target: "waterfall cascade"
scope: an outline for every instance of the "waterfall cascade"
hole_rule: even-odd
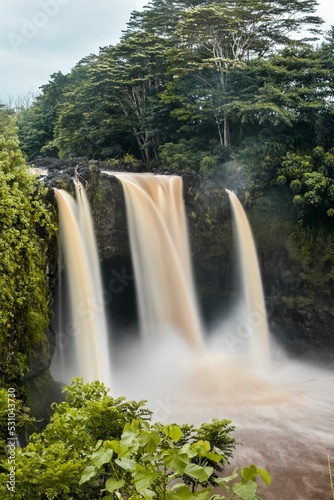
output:
[[[67,379],[71,376],[83,376],[86,382],[98,380],[111,387],[110,366],[108,340],[108,330],[103,307],[103,295],[97,251],[90,210],[84,189],[80,183],[75,182],[76,200],[64,190],[55,190],[60,215],[61,235],[63,242],[66,266],[69,277],[71,320],[75,326],[74,345],[73,357],[64,374]],[[61,359],[65,353],[59,352],[60,365],[62,365]]]
[[[233,212],[237,234],[239,258],[241,267],[241,277],[243,288],[243,293],[246,306],[246,312],[244,321],[251,330],[250,334],[251,348],[251,357],[254,366],[258,367],[261,371],[267,371],[270,363],[269,344],[269,333],[267,317],[262,282],[255,244],[251,229],[245,212],[237,196],[231,191],[226,189],[229,196]]]
[[[181,336],[193,347],[202,349],[202,338],[203,330],[198,310],[193,279],[186,218],[183,200],[183,186],[181,177],[173,176],[116,172],[105,172],[118,178],[122,184],[125,197],[131,252],[134,269],[142,337],[151,343],[171,332]],[[80,183],[75,182],[76,200],[65,191],[55,190],[59,208],[69,282],[72,320],[77,327],[74,359],[71,375],[83,374],[86,380],[99,379],[111,385],[111,370],[108,352],[108,331],[103,304],[103,295],[97,251],[90,211],[85,191]],[[269,362],[268,330],[261,279],[253,237],[246,215],[236,195],[228,190],[238,231],[240,257],[247,310],[245,321],[253,325],[255,315],[257,320],[252,332],[252,353],[253,365],[267,369]]]
[[[202,345],[202,329],[194,289],[182,188],[182,178],[178,176],[126,173],[111,173],[122,182],[125,197],[131,252],[134,268],[142,336],[151,341],[170,330],[185,337],[191,345],[197,348]]]

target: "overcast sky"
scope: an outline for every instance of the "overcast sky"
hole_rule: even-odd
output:
[[[39,86],[48,82],[51,74],[60,71],[67,73],[82,58],[92,53],[98,54],[99,47],[115,44],[129,19],[130,13],[134,10],[140,10],[150,0],[0,0],[0,100],[6,101],[8,97],[16,97],[32,91],[37,92]],[[334,0],[319,0],[319,9],[318,13],[326,22],[326,28],[334,24]]]

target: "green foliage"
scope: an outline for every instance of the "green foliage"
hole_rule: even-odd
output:
[[[82,488],[79,484],[80,477],[87,463],[87,456],[91,454],[99,439],[116,439],[120,437],[126,422],[139,418],[144,421],[150,417],[151,413],[143,406],[143,402],[126,402],[124,397],[115,399],[108,395],[108,390],[99,382],[84,384],[82,379],[78,378],[73,380],[72,384],[64,389],[67,395],[65,402],[53,405],[53,414],[50,422],[40,434],[31,434],[28,446],[23,449],[17,449],[16,458],[16,498],[34,500],[40,499],[69,498],[73,495],[77,498],[89,500],[94,497],[95,485]],[[13,493],[6,491],[6,472],[0,476],[0,495],[2,499],[11,498]],[[2,461],[2,467],[7,473],[8,464],[5,457]]]
[[[318,34],[321,21],[315,14],[317,1],[256,0],[213,2],[198,0],[154,0],[141,12],[133,12],[126,30],[118,44],[101,48],[98,55],[90,55],[81,60],[68,75],[54,74],[30,108],[21,111],[18,116],[21,144],[30,157],[38,153],[57,154],[63,158],[77,156],[106,159],[120,159],[128,155],[144,162],[152,168],[161,164],[178,170],[193,169],[203,173],[211,172],[233,157],[245,165],[251,175],[251,181],[256,190],[269,189],[276,181],[289,184],[294,194],[294,202],[305,221],[317,214],[318,221],[334,217],[331,201],[333,196],[330,175],[312,167],[304,178],[285,176],[287,153],[294,153],[298,156],[312,156],[312,151],[319,146],[329,153],[334,146],[333,65],[334,31],[330,30],[321,45],[309,44],[310,39],[294,40],[293,35],[300,29],[308,29],[312,36]],[[326,169],[332,160],[327,158]]]
[[[230,434],[234,429],[227,420],[216,420],[211,423],[202,424],[198,429],[188,425],[179,426],[174,424],[164,425],[150,422],[151,412],[145,408],[143,401],[135,402],[109,396],[106,388],[98,381],[85,385],[80,377],[64,389],[67,401],[53,405],[53,414],[50,422],[40,434],[33,434],[26,448],[16,450],[16,486],[15,497],[19,500],[34,500],[112,498],[146,499],[155,498],[170,500],[183,498],[196,499],[224,499],[221,495],[212,495],[213,487],[222,486],[228,493],[228,498],[258,499],[256,481],[259,476],[268,485],[271,477],[266,471],[252,466],[243,470],[239,478],[236,470],[229,478],[221,478],[222,467],[228,463],[236,443]],[[8,462],[3,456],[0,466],[0,495],[5,500],[12,498],[13,493],[6,489]],[[0,419],[6,413],[0,412]]]
[[[203,171],[211,170],[221,152],[213,152],[212,141],[218,142],[220,149],[241,144],[242,140],[259,132],[259,126],[266,130],[268,126],[289,128],[299,123],[298,137],[314,132],[322,140],[330,140],[333,121],[325,95],[332,87],[331,36],[323,47],[316,49],[300,42],[292,42],[291,35],[299,29],[309,28],[312,34],[317,33],[322,20],[315,16],[316,0],[287,2],[283,0],[211,2],[199,0],[154,0],[141,12],[133,12],[126,30],[118,44],[101,48],[99,55],[91,55],[81,60],[68,75],[54,74],[31,107],[19,113],[20,135],[22,147],[30,157],[39,153],[57,155],[63,158],[71,156],[85,156],[104,159],[121,157],[128,153],[152,166],[166,162],[167,151],[173,146],[174,161],[179,169],[193,165]],[[198,143],[192,156],[198,151],[203,152],[203,158],[198,162],[184,154],[184,143],[196,139]],[[285,47],[282,54],[277,55],[277,49]],[[165,152],[161,161],[158,152]]]
[[[270,484],[270,476],[266,470],[257,468],[253,465],[244,469],[238,478],[237,468],[229,478],[218,477],[214,473],[214,467],[208,463],[218,464],[227,462],[225,452],[208,440],[193,440],[185,437],[182,428],[174,424],[165,426],[159,425],[154,425],[136,419],[125,425],[121,438],[117,440],[99,441],[90,458],[90,462],[83,472],[80,483],[84,484],[89,481],[106,481],[102,490],[106,492],[105,498],[116,498],[141,499],[159,498],[169,500],[184,499],[223,499],[227,497],[218,494],[212,495],[214,488],[208,487],[208,483],[221,486],[228,492],[230,498],[239,498],[249,500],[259,498],[256,494],[257,488],[257,476],[261,477],[266,485]],[[197,433],[214,437],[221,422],[217,421],[213,424],[204,424]],[[236,479],[233,485],[229,484]]]
[[[0,455],[2,458],[2,460],[5,453],[5,449],[8,436],[8,404],[15,404],[15,431],[19,434],[24,431],[29,427],[34,426],[35,419],[29,416],[29,408],[25,407],[21,399],[16,398],[15,403],[12,398],[15,396],[12,396],[5,389],[1,388],[0,391]],[[0,465],[0,471],[1,469],[1,463]]]
[[[42,152],[44,148],[48,148],[48,154],[57,155],[57,149],[49,145],[53,138],[54,131],[54,127],[58,112],[58,107],[62,97],[63,90],[68,78],[68,77],[59,72],[52,75],[49,83],[41,87],[42,92],[35,100],[32,106],[28,108],[20,110],[17,117],[19,132],[20,146],[22,151],[26,153],[30,160]]]
[[[48,293],[46,278],[46,248],[49,237],[56,231],[51,214],[46,207],[43,198],[45,191],[42,186],[28,170],[18,144],[17,132],[13,117],[0,109],[0,374],[1,385],[19,385],[23,375],[27,373],[29,358],[33,348],[39,346],[40,350],[47,349],[46,331],[49,321],[49,313],[47,305]]]
[[[160,160],[163,165],[180,171],[187,170],[199,170],[203,172],[211,170],[217,165],[219,158],[216,156],[207,152],[198,150],[196,146],[196,141],[183,139],[176,143],[167,143],[160,147]]]
[[[192,426],[184,425],[181,427],[182,431],[182,438],[179,443],[183,445],[189,442],[199,442],[197,443],[209,442],[211,449],[219,450],[223,454],[224,460],[217,460],[208,454],[199,461],[195,456],[192,460],[192,462],[212,467],[214,472],[213,472],[209,481],[210,485],[214,485],[218,474],[222,472],[225,464],[229,463],[236,445],[237,444],[231,434],[235,429],[229,420],[221,420],[215,419],[210,423],[203,423],[199,428],[195,428]],[[187,478],[185,478],[185,482],[187,482]]]
[[[172,143],[167,143],[163,145],[160,149],[160,157],[162,164],[176,169],[177,170],[183,170],[190,169],[199,170],[199,159],[193,146],[193,141],[183,140],[176,144]]]
[[[300,155],[288,152],[282,160],[281,168],[278,169],[277,184],[288,184],[293,193],[293,202],[297,208],[300,218],[306,222],[313,223],[326,217],[331,218],[334,212],[334,148],[326,152],[322,147],[318,146],[312,151],[311,155]]]

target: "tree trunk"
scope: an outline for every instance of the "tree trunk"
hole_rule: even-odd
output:
[[[224,146],[226,147],[230,146],[230,133],[228,119],[225,115],[224,118]]]
[[[219,119],[216,108],[215,109],[214,103],[212,97],[211,99],[211,103],[217,127],[220,142],[220,146],[223,146],[224,144],[224,140],[221,128],[221,123],[220,125]]]

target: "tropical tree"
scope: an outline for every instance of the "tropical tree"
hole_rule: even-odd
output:
[[[225,421],[216,421],[211,425],[206,423],[196,430],[192,428],[194,435],[185,437],[182,428],[176,425],[151,425],[146,421],[134,420],[125,425],[121,438],[116,440],[99,441],[90,458],[91,463],[85,468],[80,483],[83,484],[90,480],[99,481],[101,490],[109,493],[104,498],[150,499],[155,498],[169,500],[190,499],[188,500],[202,499],[221,500],[226,499],[225,495],[214,494],[214,487],[221,486],[229,493],[229,498],[253,500],[260,498],[256,495],[258,476],[262,478],[266,485],[270,484],[270,476],[266,470],[252,466],[244,468],[239,479],[237,469],[228,477],[218,477],[214,469],[221,470],[220,463],[226,463],[225,451],[206,440],[196,438],[198,434],[206,435],[206,431],[214,425],[221,442],[221,436],[228,431]],[[240,480],[230,485],[236,478]]]
[[[17,115],[17,119],[19,130],[20,147],[27,155],[30,160],[35,157],[53,140],[54,134],[54,128],[58,113],[59,106],[61,102],[64,88],[67,83],[68,77],[60,72],[52,74],[49,82],[41,87],[41,93],[36,97],[31,106],[18,110]],[[57,156],[57,149],[53,148],[47,152]]]
[[[152,158],[158,159],[159,136],[158,132],[159,110],[157,96],[164,87],[166,75],[168,45],[166,41],[148,33],[126,34],[118,45],[110,50],[102,51],[98,65],[93,69],[96,71],[107,62],[109,69],[107,78],[112,79],[113,92],[125,116],[132,126],[133,134],[136,139],[141,156],[146,163],[150,163]]]
[[[228,103],[226,94],[228,90],[229,73],[232,68],[244,66],[244,61],[256,56],[263,57],[283,44],[291,44],[289,34],[307,25],[311,25],[311,31],[317,33],[322,20],[315,16],[310,15],[316,10],[317,2],[312,0],[287,2],[285,0],[271,1],[246,0],[242,2],[228,1],[223,3],[213,2],[203,2],[199,6],[186,10],[183,15],[183,20],[179,22],[178,27],[179,34],[183,44],[189,47],[198,56],[198,48],[203,51],[202,61],[195,63],[200,70],[204,67],[213,67],[217,71],[220,94],[212,93],[211,100],[221,145],[230,146],[230,133],[227,114],[225,108]]]
[[[99,149],[96,138],[92,132],[98,128],[99,124],[91,120],[91,115],[99,104],[96,94],[93,98],[89,73],[91,65],[97,56],[92,55],[81,60],[72,70],[67,78],[67,84],[63,90],[62,100],[58,107],[56,119],[54,123],[54,133],[53,140],[46,146],[41,151],[47,154],[50,149],[57,148],[60,158],[80,156],[94,157]]]

